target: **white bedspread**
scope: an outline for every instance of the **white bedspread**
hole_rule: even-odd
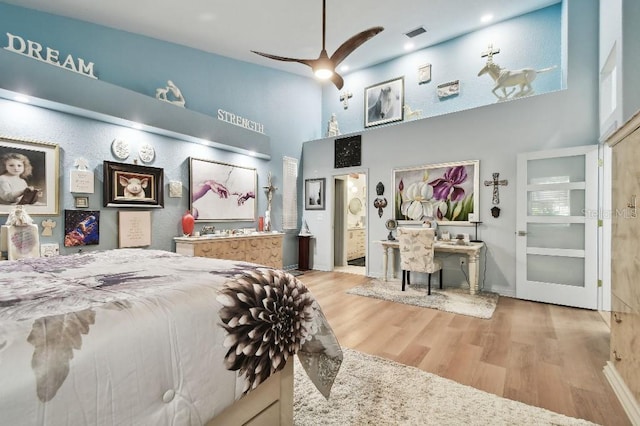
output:
[[[289,356],[297,352],[310,376],[324,394],[328,394],[342,359],[341,350],[317,303],[304,285],[288,273],[241,262],[182,256],[161,250],[121,249],[74,255],[0,262],[0,423],[10,425],[198,425],[206,422],[282,367]]]

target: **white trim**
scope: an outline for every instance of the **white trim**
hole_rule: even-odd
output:
[[[535,255],[554,256],[566,257],[585,258],[585,251],[576,249],[556,249],[548,248],[528,247],[527,250],[527,254]]]
[[[615,368],[614,364],[609,360],[602,371],[609,382],[617,397],[624,409],[629,419],[633,425],[640,425],[640,406],[624,381]]]

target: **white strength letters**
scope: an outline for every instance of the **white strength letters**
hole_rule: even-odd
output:
[[[56,66],[96,79],[98,78],[94,75],[94,62],[86,62],[81,58],[75,59],[70,53],[61,63],[59,51],[48,47],[44,47],[39,43],[29,40],[25,40],[21,37],[7,32],[8,45],[3,49],[16,53]]]
[[[248,119],[226,111],[218,108],[217,114],[217,118],[222,121],[241,127],[248,129],[252,131],[264,134],[264,125]]]

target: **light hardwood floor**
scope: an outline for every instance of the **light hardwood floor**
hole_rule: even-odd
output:
[[[609,355],[609,328],[598,312],[500,297],[493,319],[486,320],[434,310],[346,294],[346,290],[370,279],[364,276],[334,272],[307,271],[298,278],[305,283],[317,299],[342,346],[393,360],[507,398],[604,425],[630,425],[629,421],[602,372]]]

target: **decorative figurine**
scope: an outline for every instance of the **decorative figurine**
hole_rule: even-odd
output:
[[[329,121],[328,124],[326,137],[331,137],[340,135],[338,124],[335,113],[332,113]]]
[[[186,103],[184,98],[179,88],[169,79],[165,88],[160,88],[156,89],[156,99],[176,105],[184,108]]]
[[[41,222],[43,229],[41,233],[42,236],[52,236],[52,229],[56,227],[56,221],[55,221],[51,219],[46,219]]]
[[[413,118],[417,119],[422,117],[422,110],[420,109],[414,110],[413,111],[409,105],[404,105],[404,116],[405,120],[409,120],[409,119]]]
[[[489,49],[480,56],[487,57],[486,65],[479,71],[478,76],[489,74],[495,83],[492,93],[497,97],[499,102],[509,99],[510,97],[515,98],[531,95],[535,93],[531,84],[536,78],[539,73],[551,71],[557,68],[557,65],[537,70],[530,68],[526,68],[515,70],[509,70],[504,68],[493,62],[493,55],[499,53],[499,49],[493,49],[493,45],[489,45]],[[515,86],[519,86],[519,91],[514,94],[517,89]],[[502,95],[496,92],[500,91]],[[513,88],[509,91],[506,89]]]
[[[272,176],[271,172],[268,173],[267,186],[262,187],[266,190],[267,194],[268,205],[267,210],[265,213],[264,222],[264,231],[271,231],[271,214],[270,214],[272,207],[272,202],[273,194],[278,188],[273,185],[272,180]]]

